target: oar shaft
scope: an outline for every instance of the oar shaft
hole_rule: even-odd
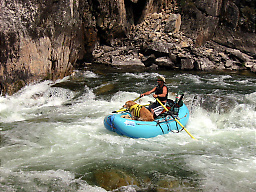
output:
[[[178,124],[188,133],[191,138],[195,139],[187,130],[172,114],[171,115]],[[159,103],[159,104],[163,106],[163,108],[167,111],[169,111],[157,97],[156,99]]]
[[[126,108],[122,108],[122,109],[115,111],[111,112],[114,113],[125,111],[128,110]],[[143,106],[147,106],[151,104],[144,104],[146,105],[141,105]]]
[[[125,108],[123,108],[118,110],[112,112],[112,113],[116,113],[128,110]]]
[[[195,139],[187,130],[175,117],[171,115],[178,124],[188,133],[191,138]]]
[[[134,101],[134,102],[141,98],[140,96],[132,101]]]
[[[128,109],[126,109],[122,107],[122,108],[116,111],[112,111],[112,113],[118,113],[116,112],[126,111]],[[132,101],[134,101],[134,102],[141,98],[140,96]]]
[[[162,105],[165,110],[168,111],[169,111],[157,97],[156,99],[160,105]]]

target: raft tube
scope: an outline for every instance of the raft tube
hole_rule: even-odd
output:
[[[133,138],[146,138],[157,137],[155,136],[166,134],[170,132],[177,132],[181,131],[182,127],[169,115],[165,116],[167,117],[158,118],[153,121],[140,121],[128,119],[122,117],[120,116],[126,115],[130,115],[130,113],[126,112],[122,112],[124,113],[111,114],[107,115],[104,119],[104,124],[105,128],[120,135],[122,135]],[[178,116],[175,116],[178,121],[184,126],[186,125],[189,119],[189,111],[186,105],[184,103],[183,106],[179,108],[179,111]]]

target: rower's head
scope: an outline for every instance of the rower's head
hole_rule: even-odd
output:
[[[158,75],[157,80],[158,85],[163,85],[165,82],[165,78],[163,76],[159,76]]]

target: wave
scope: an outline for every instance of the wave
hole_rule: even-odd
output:
[[[187,85],[183,91],[185,93],[184,102],[188,107],[190,112],[190,118],[186,128],[197,140],[193,140],[185,131],[176,134],[172,133],[148,139],[134,139],[120,136],[105,129],[103,123],[104,117],[113,111],[121,108],[125,101],[136,99],[139,95],[139,88],[131,89],[139,80],[141,88],[150,89],[155,83],[150,73],[136,74],[115,74],[115,79],[110,75],[106,78],[93,72],[79,72],[77,76],[72,76],[56,82],[47,81],[27,86],[12,96],[0,97],[1,159],[0,173],[2,177],[0,189],[4,191],[18,190],[21,186],[24,190],[46,191],[51,190],[60,191],[64,189],[72,191],[106,191],[102,188],[98,187],[94,177],[99,171],[103,172],[110,169],[117,169],[127,173],[131,173],[144,185],[138,190],[162,188],[161,181],[171,184],[170,180],[182,180],[178,187],[182,188],[186,185],[197,190],[213,191],[218,188],[223,191],[234,191],[234,185],[237,185],[235,191],[249,190],[253,189],[256,163],[255,158],[255,144],[256,92],[240,87],[248,92],[242,93],[234,89],[226,94],[216,88],[208,88],[210,93],[202,93],[198,87],[203,79],[199,76],[182,74],[165,76],[170,87],[178,87],[170,91],[169,97],[174,100],[176,91],[182,86],[178,83]],[[96,92],[101,88],[116,82],[120,82],[112,92]],[[154,100],[152,96],[146,96],[137,101],[143,105]],[[129,86],[121,84],[123,77],[125,82],[131,82]],[[224,80],[230,80],[230,76],[224,76],[219,78]],[[196,80],[189,84],[192,78],[201,80]],[[211,83],[217,83],[219,77]],[[137,189],[130,185],[132,191]],[[252,85],[247,83],[250,90]],[[237,90],[241,84],[239,82]]]

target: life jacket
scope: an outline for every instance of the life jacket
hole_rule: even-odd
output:
[[[156,95],[164,93],[163,92],[163,87],[166,87],[167,89],[167,93],[165,97],[159,97],[157,98],[161,101],[163,101],[167,100],[168,96],[168,88],[165,84],[162,88],[158,86],[156,88],[155,93]]]
[[[137,117],[139,117],[140,111],[143,106],[138,104],[136,104],[132,106],[128,109],[131,111],[134,110],[134,115]]]

